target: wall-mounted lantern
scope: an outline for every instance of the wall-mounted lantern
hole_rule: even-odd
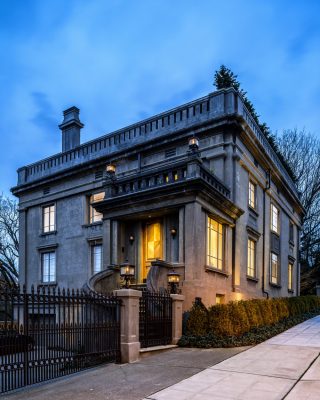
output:
[[[189,148],[192,152],[196,152],[199,148],[199,141],[197,137],[193,136],[194,137],[189,138],[189,143],[188,141],[189,147]]]
[[[116,171],[116,167],[115,164],[110,163],[110,165],[109,163],[106,167],[106,171],[109,176],[113,176],[112,175],[114,176]]]
[[[177,229],[175,227],[171,227],[170,230],[170,232],[173,239],[175,237],[177,233]]]
[[[170,289],[170,293],[172,294],[176,294],[179,286],[180,278],[180,274],[179,274],[173,270],[167,274],[167,277],[168,285]]]
[[[135,239],[133,234],[130,234],[129,239],[130,246],[131,245],[132,245]]]
[[[129,287],[129,280],[135,276],[135,266],[128,263],[127,259],[124,263],[120,264],[120,277],[124,278],[125,282],[125,286],[124,286],[127,290]]]

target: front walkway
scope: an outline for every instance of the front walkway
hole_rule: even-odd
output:
[[[176,384],[149,396],[144,400],[220,400],[225,399],[258,400],[273,400],[277,399],[296,400],[320,400],[320,315],[296,326],[281,334],[261,344],[251,348]]]

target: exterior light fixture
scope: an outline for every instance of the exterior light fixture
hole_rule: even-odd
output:
[[[177,229],[175,227],[171,227],[170,230],[171,236],[174,238],[175,237],[177,233]]]
[[[114,176],[116,171],[116,166],[113,164],[111,163],[106,166],[106,170],[107,174],[111,176],[111,175]]]
[[[180,274],[179,274],[173,270],[167,274],[167,278],[169,289],[170,287],[170,292],[171,294],[175,294],[177,293],[177,289],[179,285],[180,279]]]
[[[194,152],[195,150],[196,152],[199,148],[199,141],[197,137],[193,136],[194,137],[189,138],[189,143],[188,141],[189,147],[189,149]]]
[[[128,263],[127,259],[124,263],[120,264],[120,277],[124,278],[125,282],[125,286],[124,286],[127,290],[129,287],[129,280],[135,276],[135,266]]]
[[[129,239],[130,244],[132,245],[134,241],[134,235],[132,234],[130,234]]]

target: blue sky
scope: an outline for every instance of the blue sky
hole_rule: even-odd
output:
[[[62,120],[62,110],[75,104],[81,111],[81,119],[85,126],[82,132],[83,142],[213,91],[212,82],[214,72],[223,62],[235,72],[260,116],[275,131],[291,128],[305,128],[320,137],[320,26],[319,22],[320,2],[311,0],[228,1],[204,0],[200,1],[134,0],[94,0],[88,1],[74,0],[1,0],[0,5],[0,47],[1,51],[0,74],[0,193],[9,194],[9,189],[16,184],[16,168],[59,152],[61,148],[61,135],[57,126]]]

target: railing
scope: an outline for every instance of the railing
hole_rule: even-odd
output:
[[[143,348],[161,345],[167,345],[172,343],[172,299],[169,293],[165,292],[162,293],[158,292],[150,292],[146,290],[142,292],[142,297],[140,298],[139,315],[139,336],[142,349]]]
[[[0,324],[0,394],[5,392],[79,371],[101,363],[116,361],[120,359],[120,300],[112,296],[104,296],[80,291],[38,288],[37,290],[32,289],[28,294],[25,289],[0,291],[0,302],[3,318]]]
[[[118,180],[115,180],[109,185],[111,190],[107,197],[108,198],[112,198],[129,195],[145,191],[157,189],[168,186],[171,186],[189,180],[189,181],[198,179],[208,184],[225,197],[230,198],[230,191],[223,183],[201,164],[199,159],[186,162],[174,164],[169,167],[165,167],[157,169]],[[194,167],[190,167],[192,163]]]

